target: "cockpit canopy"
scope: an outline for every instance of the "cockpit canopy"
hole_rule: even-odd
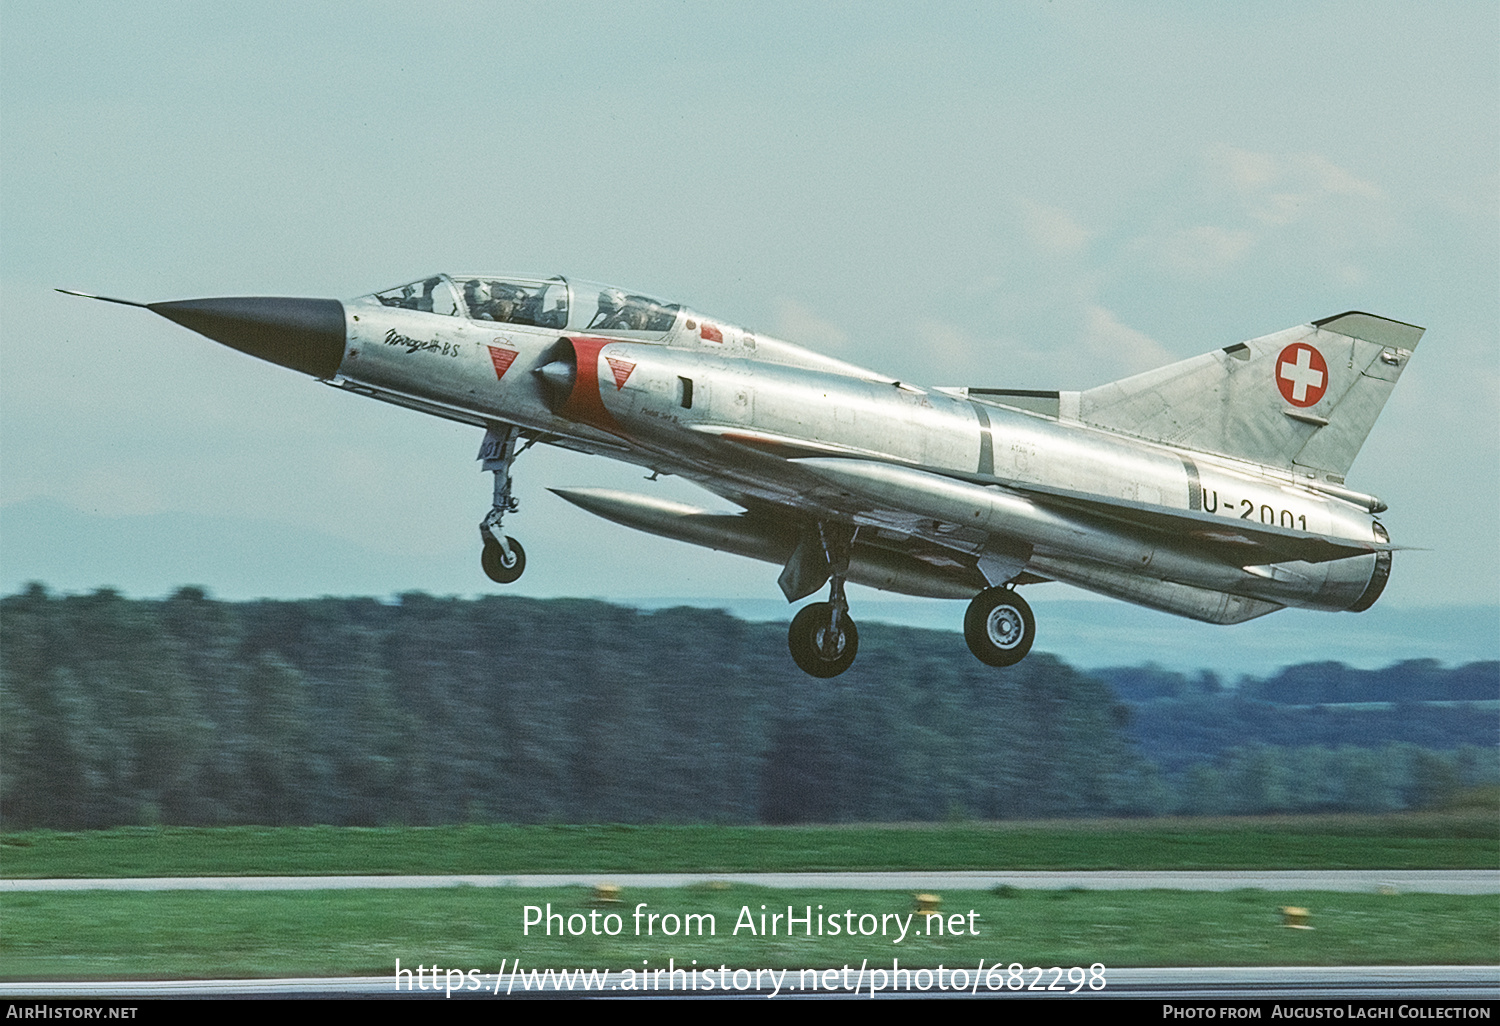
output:
[[[475,276],[461,277],[438,275],[359,298],[361,302],[481,321],[580,331],[622,332],[659,337],[672,330],[683,308],[606,285],[570,281],[560,277],[543,280]]]

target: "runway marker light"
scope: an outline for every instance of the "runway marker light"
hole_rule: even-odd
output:
[[[1282,906],[1281,910],[1283,917],[1283,926],[1287,928],[1310,930],[1314,928],[1306,923],[1309,914],[1308,909],[1295,906]]]

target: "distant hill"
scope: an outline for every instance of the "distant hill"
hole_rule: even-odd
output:
[[[1182,675],[1153,666],[1083,673],[1043,652],[1002,671],[972,660],[957,634],[868,622],[854,668],[835,680],[810,680],[791,664],[783,625],[745,622],[719,611],[679,608],[645,612],[592,600],[495,597],[467,600],[408,593],[391,602],[359,597],[222,603],[191,587],[160,600],[130,599],[110,591],[58,596],[37,585],[1,600],[0,814],[6,827],[88,828],[127,824],[434,824],[464,822],[817,822],[1295,811],[1379,811],[1427,806],[1500,778],[1493,693],[1500,663],[1448,668],[1412,661],[1371,674],[1324,662],[1225,687],[1213,674]],[[1309,705],[1303,699],[1390,697],[1403,701]]]
[[[171,513],[129,516],[91,515],[40,499],[0,507],[0,594],[13,594],[35,579],[63,592],[88,592],[107,585],[133,597],[165,597],[186,583],[205,587],[211,596],[236,600],[260,598],[298,599],[330,594],[392,596],[405,592],[470,595],[499,593],[478,574],[470,523],[452,527],[452,546],[423,557],[379,551],[377,529],[368,547],[316,532],[287,531],[283,526],[231,515],[206,516]],[[1288,665],[1333,661],[1370,670],[1411,659],[1433,659],[1448,666],[1500,658],[1500,605],[1420,608],[1400,606],[1395,585],[1384,600],[1363,614],[1335,614],[1288,610],[1231,628],[1206,625],[1115,601],[1098,600],[1062,585],[1046,584],[1024,590],[1039,615],[1036,651],[1053,653],[1071,665],[1085,668],[1153,664],[1184,672],[1209,669],[1232,681],[1242,674],[1268,676]],[[774,567],[764,566],[764,598],[694,594],[680,597],[642,596],[640,583],[598,579],[564,563],[565,553],[536,554],[518,593],[530,596],[582,595],[647,609],[682,606],[725,609],[744,620],[787,623],[794,611],[776,592]],[[860,624],[880,622],[956,633],[963,619],[964,602],[913,599],[854,587],[854,616]],[[735,571],[745,562],[721,555]]]
[[[1500,662],[1487,661],[1447,669],[1430,660],[1411,660],[1373,671],[1356,670],[1335,662],[1293,665],[1267,678],[1243,678],[1232,688],[1211,673],[1184,674],[1154,666],[1095,669],[1091,675],[1106,682],[1131,711],[1129,731],[1146,757],[1170,773],[1219,759],[1231,750],[1252,744],[1288,748],[1370,748],[1394,744],[1449,751],[1465,746],[1494,750],[1500,734]]]
[[[1383,601],[1362,614],[1328,613],[1289,609],[1243,624],[1226,627],[1200,623],[1118,601],[1090,598],[1062,585],[1046,584],[1023,589],[1039,620],[1035,651],[1051,652],[1075,667],[1090,668],[1152,664],[1188,674],[1207,669],[1232,682],[1241,675],[1270,676],[1285,666],[1332,661],[1369,671],[1416,658],[1451,665],[1500,660],[1500,606],[1404,607]],[[957,632],[962,622],[965,602],[909,599],[865,591],[852,609],[859,623],[878,622]],[[781,599],[713,601],[713,599],[625,599],[644,608],[663,608],[676,604],[722,608],[747,620],[787,622],[792,614]]]

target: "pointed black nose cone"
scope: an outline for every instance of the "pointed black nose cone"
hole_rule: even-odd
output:
[[[205,336],[243,352],[321,378],[333,376],[343,360],[346,338],[344,307],[338,300],[270,297],[229,297],[146,304],[150,310]]]

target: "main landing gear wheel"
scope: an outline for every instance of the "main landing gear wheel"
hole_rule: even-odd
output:
[[[981,592],[973,599],[966,612],[964,623],[965,640],[974,656],[987,665],[1001,667],[1013,665],[1021,661],[1031,649],[1035,636],[1035,618],[1028,604],[1010,587],[993,587]]]
[[[838,617],[837,628],[833,624],[833,604],[824,602],[809,604],[799,611],[792,620],[788,634],[789,650],[796,665],[806,673],[816,678],[830,678],[841,674],[849,668],[857,655],[858,635],[854,621],[844,612]]]
[[[510,550],[509,559],[503,546],[491,539],[486,539],[482,549],[481,564],[484,572],[492,581],[502,584],[512,583],[520,578],[525,568],[526,559],[524,550],[519,542],[507,536],[506,541]]]

